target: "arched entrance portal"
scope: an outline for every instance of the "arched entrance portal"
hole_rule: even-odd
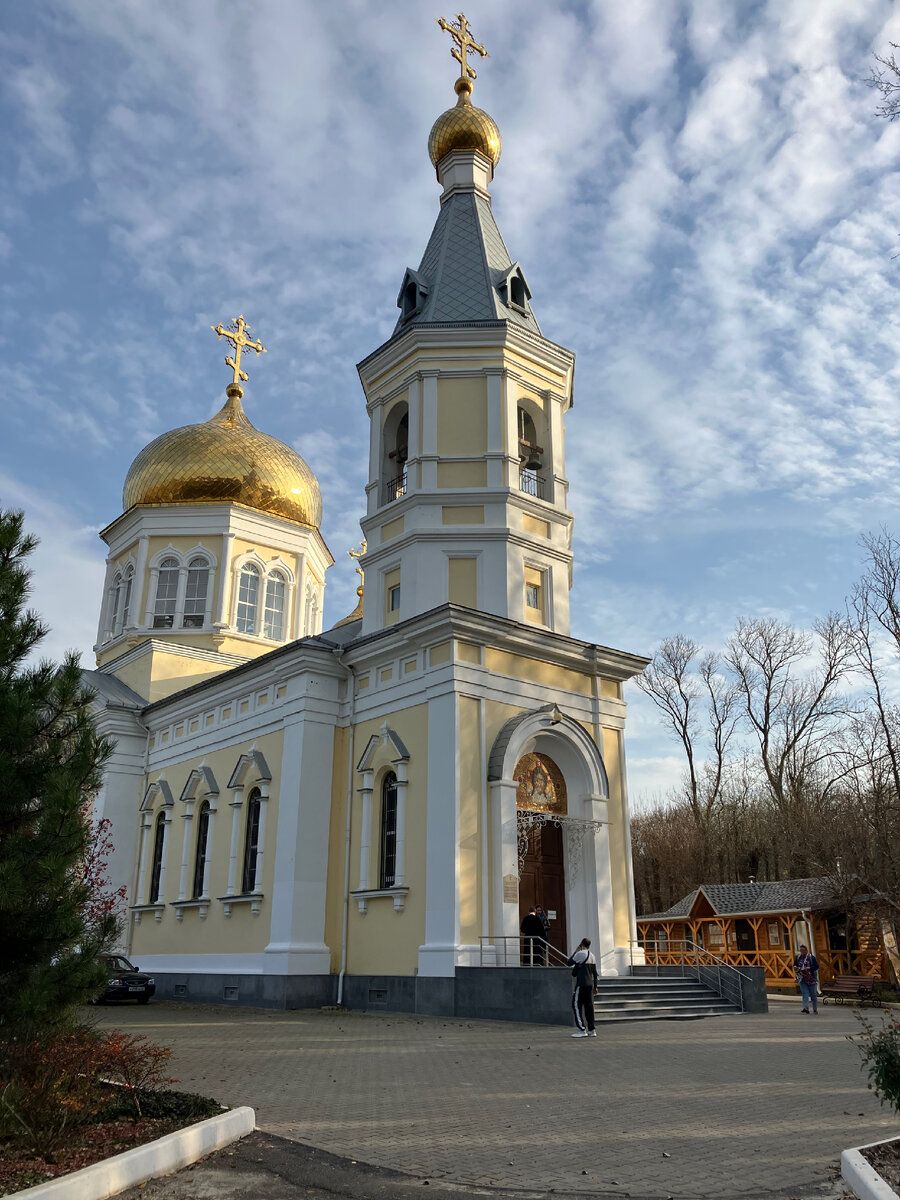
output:
[[[525,842],[522,848],[519,884],[519,912],[520,922],[533,906],[542,906],[550,921],[547,940],[560,953],[567,954],[566,890],[563,831],[558,823],[539,820],[529,824],[523,835]],[[568,812],[565,780],[558,766],[548,755],[540,753],[526,753],[518,760],[513,775],[517,785],[517,812],[564,815]]]

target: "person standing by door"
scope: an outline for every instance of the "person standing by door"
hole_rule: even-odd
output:
[[[575,952],[567,961],[573,969],[572,973],[575,981],[572,1000],[573,1013],[577,1029],[571,1036],[577,1038],[596,1037],[593,1000],[598,990],[598,977],[595,957],[590,950],[591,942],[589,938],[583,938]]]
[[[519,927],[522,938],[523,960],[524,965],[543,965],[543,941],[544,927],[533,905]]]
[[[542,946],[542,965],[547,965],[548,950],[550,939],[550,920],[545,910],[540,904],[535,907],[535,913],[542,923],[544,944]]]

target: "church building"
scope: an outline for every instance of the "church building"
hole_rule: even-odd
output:
[[[114,885],[127,885],[129,909],[122,947],[167,997],[287,1008],[333,1004],[452,1014],[461,971],[470,966],[520,962],[519,927],[530,906],[542,903],[550,919],[549,942],[560,955],[589,935],[603,974],[626,973],[636,935],[624,750],[624,682],[642,671],[647,659],[569,636],[573,517],[567,506],[564,424],[573,402],[574,354],[543,336],[523,268],[510,257],[493,215],[490,188],[502,148],[497,124],[473,103],[472,52],[484,55],[462,17],[448,25],[460,71],[456,104],[434,122],[428,148],[441,190],[437,218],[420,263],[401,274],[396,328],[358,367],[370,428],[358,607],[334,628],[323,630],[323,594],[332,557],[321,535],[322,499],[313,468],[289,447],[256,429],[243,409],[246,356],[264,352],[241,318],[213,330],[232,345],[225,405],[212,419],[166,432],[138,454],[125,478],[122,513],[101,532],[109,550],[92,685],[99,728],[118,742],[96,808],[112,822]]]

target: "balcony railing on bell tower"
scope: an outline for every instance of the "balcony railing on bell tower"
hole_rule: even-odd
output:
[[[519,482],[520,490],[525,493],[531,496],[542,499],[546,499],[547,481],[534,470],[523,467],[520,470]]]
[[[390,503],[398,499],[407,493],[407,473],[406,468],[397,476],[386,482],[385,489],[385,503]]]

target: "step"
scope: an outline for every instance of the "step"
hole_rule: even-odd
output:
[[[607,1000],[601,997],[594,997],[594,1009],[615,1010],[630,1010],[639,1011],[644,1009],[664,1007],[674,1009],[715,1006],[724,1004],[728,1007],[733,1007],[726,1001],[721,1000],[715,995],[689,998],[663,999],[653,1001],[628,999]]]
[[[595,1013],[595,1025],[657,1020],[694,1020],[720,1016],[736,1015],[739,1011],[731,1006],[723,1005],[707,1009],[697,1010],[686,1009],[671,1011],[654,1009],[640,1012],[633,1012],[618,1014]]]

